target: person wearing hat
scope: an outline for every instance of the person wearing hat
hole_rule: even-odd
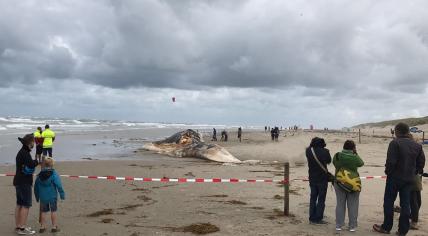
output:
[[[15,212],[16,233],[22,235],[31,235],[36,233],[30,227],[26,227],[26,225],[30,207],[32,206],[32,196],[33,174],[37,165],[38,165],[38,161],[32,159],[31,152],[34,146],[34,138],[33,134],[27,134],[22,138],[18,138],[22,144],[21,148],[17,154],[16,159],[16,172],[13,180],[13,184],[16,190],[16,194],[17,204]]]

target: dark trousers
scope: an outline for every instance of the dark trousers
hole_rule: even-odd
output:
[[[310,198],[309,221],[314,222],[318,222],[322,220],[323,220],[324,215],[325,203],[328,185],[328,181],[324,183],[310,183],[310,187],[311,191]]]
[[[52,148],[43,148],[43,155],[46,156],[52,157]]]
[[[405,181],[388,177],[386,181],[386,184],[384,196],[384,221],[382,225],[382,228],[387,231],[391,231],[393,226],[394,214],[394,203],[396,199],[398,194],[400,198],[400,208],[401,206],[399,221],[398,231],[402,234],[407,234],[409,230],[410,226],[410,197],[411,189],[413,186],[413,181]]]
[[[410,201],[411,217],[410,215],[412,222],[418,223],[419,214],[419,210],[421,206],[421,191],[412,191],[410,195]]]

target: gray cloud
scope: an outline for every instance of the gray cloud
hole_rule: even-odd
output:
[[[99,91],[107,88],[109,94],[99,94],[101,98],[97,103],[110,107],[104,101],[116,88],[123,97],[132,92],[153,88],[159,91],[182,91],[188,96],[201,90],[218,95],[222,90],[228,98],[237,98],[222,89],[251,92],[258,91],[258,100],[254,100],[255,105],[274,107],[272,94],[283,99],[291,98],[280,93],[295,91],[296,103],[283,102],[284,106],[317,106],[328,107],[335,103],[337,108],[349,103],[362,108],[367,100],[385,102],[417,95],[426,96],[428,68],[425,64],[428,59],[428,4],[424,1],[408,2],[398,1],[282,1],[278,0],[200,1],[193,0],[179,1],[168,0],[118,1],[97,0],[91,1],[28,1],[12,4],[8,1],[0,1],[0,89],[6,91],[48,81],[47,86],[56,86],[62,91],[68,90],[61,86],[73,83]],[[369,117],[354,117],[361,120],[387,116],[374,114]],[[210,104],[222,110],[204,99],[204,105]],[[344,104],[337,104],[339,98]]]
[[[95,84],[116,88],[139,86],[148,87],[192,88],[229,86],[234,87],[284,87],[298,85],[310,87],[349,87],[357,82],[366,83],[376,80],[378,84],[392,87],[396,84],[410,83],[426,85],[424,76],[428,71],[424,63],[428,57],[426,16],[415,14],[427,9],[427,4],[419,4],[385,1],[364,1],[359,3],[338,1],[321,1],[316,3],[272,1],[181,1],[112,1],[36,2],[28,1],[15,5],[3,1],[1,25],[2,35],[0,40],[2,81],[12,79],[22,81],[43,78],[76,78]]]

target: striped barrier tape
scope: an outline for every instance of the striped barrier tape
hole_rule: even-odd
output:
[[[167,182],[190,183],[288,183],[288,180],[276,179],[240,179],[232,178],[228,179],[218,178],[193,178],[195,179],[189,178],[154,178],[134,177],[126,176],[128,177],[108,176],[89,176],[67,175],[59,175],[64,178],[85,179],[91,179],[114,180],[134,181],[149,182]],[[11,177],[15,176],[15,174],[0,174],[0,177]]]
[[[218,178],[184,178],[154,178],[134,177],[126,176],[128,177],[108,176],[89,176],[67,175],[59,175],[64,178],[85,179],[91,179],[114,180],[134,181],[149,182],[167,182],[190,183],[288,183],[288,180],[278,179],[240,179],[232,178],[228,179]],[[386,179],[386,176],[367,176],[363,177],[359,177],[363,180],[376,179]],[[15,174],[0,174],[0,177],[11,177],[15,176]],[[291,179],[291,181],[310,181],[306,178],[302,179]]]

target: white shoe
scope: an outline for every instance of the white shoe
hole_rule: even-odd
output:
[[[340,232],[341,230],[342,232],[342,228],[340,227],[336,227],[336,231]]]
[[[350,228],[349,231],[352,232],[356,232],[356,228]]]
[[[37,232],[33,230],[29,227],[26,228],[17,230],[16,233],[19,235],[33,235]]]

